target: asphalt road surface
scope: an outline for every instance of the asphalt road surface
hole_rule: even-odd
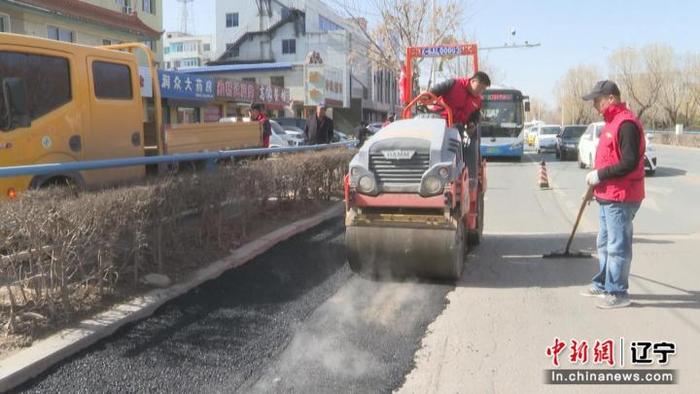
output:
[[[658,146],[659,168],[656,175],[647,179],[647,197],[635,220],[635,240],[630,289],[634,304],[625,310],[603,311],[594,307],[596,300],[577,295],[588,284],[597,267],[597,260],[541,259],[543,253],[563,248],[584,190],[585,170],[579,170],[575,162],[559,162],[550,154],[545,155],[552,188],[541,191],[537,186],[537,163],[541,157],[529,151],[522,162],[489,162],[485,237],[482,245],[471,251],[463,279],[454,285],[423,283],[377,283],[356,277],[347,268],[342,247],[343,223],[337,219],[279,245],[245,266],[231,272],[162,307],[153,317],[120,330],[116,335],[63,362],[19,389],[29,392],[387,392],[395,390],[409,393],[594,392],[695,392],[700,385],[700,372],[695,354],[700,338],[700,267],[698,263],[700,172],[700,150]],[[676,352],[666,367],[679,370],[679,384],[671,386],[545,386],[543,372],[553,366],[545,352],[556,338],[590,341],[611,339],[665,341],[676,342]],[[598,209],[595,202],[588,207],[572,248],[593,251]],[[562,367],[577,367],[566,360],[568,353],[561,353]]]

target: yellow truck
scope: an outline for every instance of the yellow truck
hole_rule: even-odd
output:
[[[151,51],[141,43],[92,47],[20,35],[0,33],[0,82],[2,90],[0,97],[0,167],[37,164],[109,159],[257,147],[262,146],[262,130],[259,122],[246,122],[174,125],[165,130],[162,123],[162,107],[160,89]],[[65,183],[88,189],[129,182],[143,178],[146,173],[145,165],[125,168],[85,171],[47,175],[0,178],[0,192],[4,198],[14,198],[24,190]],[[152,82],[152,98],[141,98],[141,81],[136,51],[141,51],[146,57]],[[144,99],[153,107],[152,121],[144,121]]]

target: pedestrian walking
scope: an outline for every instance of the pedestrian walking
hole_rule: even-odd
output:
[[[326,109],[324,104],[319,104],[316,109],[316,110],[307,120],[304,132],[305,137],[309,144],[326,144],[331,142],[334,134],[334,127],[333,120],[326,116]]]
[[[358,141],[357,148],[361,147],[369,136],[371,134],[367,126],[368,126],[367,122],[363,121],[361,121],[359,126],[354,129],[353,132],[355,137]]]

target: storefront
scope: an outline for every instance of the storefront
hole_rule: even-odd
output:
[[[214,93],[215,79],[208,77],[176,72],[159,70],[159,82],[163,104],[163,120],[165,125],[172,124],[211,122],[218,122],[222,113],[221,105],[214,102],[215,98]]]
[[[289,103],[290,96],[289,89],[226,78],[216,78],[216,90],[215,94],[217,101],[226,102],[226,117],[246,117],[251,103],[258,102],[264,104],[268,115],[272,117],[280,116],[284,116],[284,109]]]

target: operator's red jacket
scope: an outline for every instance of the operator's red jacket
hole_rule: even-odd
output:
[[[452,78],[444,81],[434,86],[430,89],[431,93],[442,97],[446,104],[452,109],[453,115],[453,123],[460,123],[464,125],[471,123],[478,123],[480,116],[481,103],[482,101],[481,97],[473,95],[468,91],[469,78]],[[447,118],[446,110],[441,116]]]

